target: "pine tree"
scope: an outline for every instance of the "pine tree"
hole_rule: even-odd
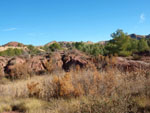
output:
[[[138,51],[140,52],[149,51],[149,47],[147,41],[145,39],[141,39],[138,44]]]

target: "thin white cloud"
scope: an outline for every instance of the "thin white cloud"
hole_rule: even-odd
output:
[[[146,20],[145,15],[143,12],[140,16],[140,21],[138,22],[142,23]]]
[[[14,31],[18,29],[16,28],[6,28],[8,29],[3,29],[3,31]]]

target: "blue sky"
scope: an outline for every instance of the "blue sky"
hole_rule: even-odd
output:
[[[114,32],[118,29],[123,29],[124,32],[133,33],[144,35],[150,34],[150,10],[149,3],[150,5],[150,0],[0,0],[0,45],[12,41],[16,41],[28,44],[38,45],[42,45],[54,40],[59,41],[93,41],[95,42],[105,40],[111,39],[110,34]]]

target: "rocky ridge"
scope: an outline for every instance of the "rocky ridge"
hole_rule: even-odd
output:
[[[0,57],[0,76],[4,76],[13,77],[17,75],[21,75],[23,76],[29,74],[36,74],[40,75],[45,73],[48,71],[62,69],[66,71],[70,71],[71,68],[75,69],[77,66],[81,68],[86,68],[86,67],[95,69],[97,63],[101,65],[101,69],[106,67],[102,61],[98,61],[94,62],[91,60],[91,57],[86,55],[81,52],[76,50],[71,50],[73,51],[66,51],[68,52],[62,51],[55,52],[50,55],[50,54],[39,55],[31,56],[25,57],[27,56],[13,57]],[[150,68],[150,58],[147,56],[145,56],[146,60],[138,60],[139,61],[129,59],[121,57],[116,57],[114,63],[109,63],[113,66],[119,68],[117,69],[122,69],[126,71],[139,71],[137,70],[142,69],[146,70]]]

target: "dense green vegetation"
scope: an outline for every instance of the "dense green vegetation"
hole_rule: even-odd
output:
[[[83,42],[75,42],[73,43],[69,43],[65,44],[61,43],[62,44],[58,43],[54,43],[49,46],[45,46],[41,49],[43,49],[47,52],[53,52],[59,50],[64,50],[65,48],[70,49],[76,49],[91,55],[98,56],[96,55],[102,54],[103,56],[104,52],[104,48],[105,50],[104,45],[98,44],[99,43],[95,44],[87,44]]]
[[[61,46],[60,44],[56,42],[57,43],[54,43],[48,46],[46,45],[41,49],[43,49],[47,52],[53,52],[59,50],[63,49],[62,48],[62,44]]]
[[[60,50],[61,49],[61,45],[58,43],[54,43],[50,45],[49,48],[51,51]]]
[[[148,45],[148,41],[145,39],[138,40],[136,39],[131,38],[128,34],[125,33],[121,30],[117,30],[116,32],[111,35],[113,39],[108,42],[105,47],[106,51],[105,54],[118,54],[120,56],[129,56],[134,54],[135,53],[149,51],[150,49],[150,47]]]
[[[73,48],[75,48],[79,50],[88,54],[96,56],[100,54],[103,55],[104,55],[104,50],[105,52],[104,48],[105,50],[104,45],[98,44],[99,43],[95,44],[86,44],[82,42],[76,42],[72,44],[73,46]]]
[[[86,44],[82,42],[76,42],[72,44],[74,48],[75,48],[88,54],[90,54],[96,56],[100,54],[103,55],[116,55],[123,56],[127,57],[125,56],[130,56],[134,54],[134,53],[145,52],[150,50],[150,39],[143,39],[139,40],[131,38],[128,34],[125,33],[121,30],[117,30],[116,32],[111,35],[112,39],[112,40],[109,41],[104,45],[98,43],[94,44]]]
[[[21,49],[14,48],[16,49],[14,49],[10,48],[4,51],[1,51],[0,54],[0,56],[17,56],[23,54],[23,50]]]
[[[121,30],[120,29],[115,32],[111,34],[112,39],[104,44],[96,43],[90,44],[83,42],[76,42],[70,43],[60,42],[56,42],[49,45],[45,45],[44,47],[40,47],[40,49],[32,45],[27,45],[28,51],[25,51],[29,54],[38,54],[42,52],[41,50],[42,50],[48,53],[60,50],[69,50],[76,49],[85,53],[89,55],[97,56],[100,55],[106,55],[104,56],[111,55],[115,55],[127,57],[125,56],[131,56],[137,53],[143,52],[150,51],[150,39],[143,38],[138,40],[139,39],[134,39],[130,37],[127,33],[125,33]],[[18,49],[8,49],[8,50],[0,52],[0,55],[3,56],[12,56],[19,55],[23,53],[23,51]]]
[[[29,54],[36,54],[40,53],[39,49],[38,49],[32,45],[28,45],[27,47],[29,50]]]

